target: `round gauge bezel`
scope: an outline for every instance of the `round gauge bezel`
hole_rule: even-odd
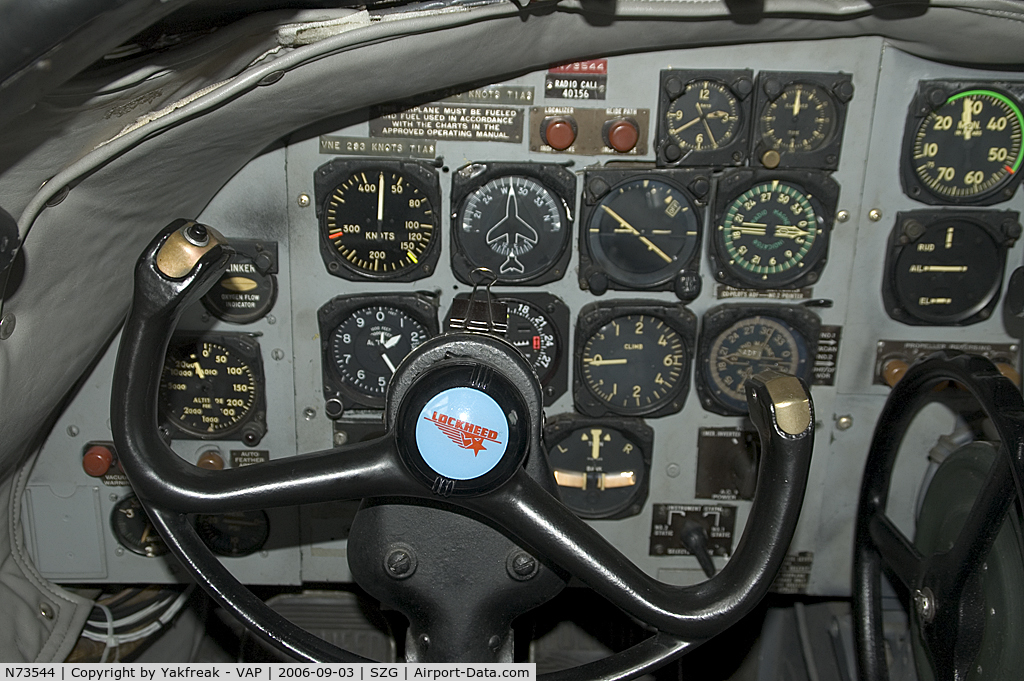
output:
[[[706,170],[686,169],[643,170],[593,169],[585,171],[579,234],[579,247],[580,259],[578,274],[580,287],[600,296],[608,290],[655,291],[668,290],[674,291],[679,299],[689,301],[697,297],[701,290],[700,263],[702,252],[705,199],[710,189],[710,175]],[[591,232],[609,215],[600,207],[606,204],[613,193],[634,183],[655,181],[665,184],[685,199],[685,209],[693,216],[692,241],[684,257],[677,257],[671,262],[649,274],[629,272],[608,255],[603,245],[592,243],[601,233]],[[647,237],[644,233],[635,237],[642,242]],[[634,227],[638,231],[643,231],[644,227]]]
[[[607,190],[588,211],[588,218],[581,223],[589,256],[595,266],[603,271],[609,280],[629,290],[648,290],[671,281],[683,270],[693,269],[696,265],[695,260],[699,260],[703,215],[694,199],[686,189],[664,174],[644,173],[621,180]],[[614,209],[614,203],[634,186],[641,185],[641,192],[646,183],[658,183],[678,193],[686,203],[676,214],[688,212],[691,224],[685,226],[684,245],[674,253],[660,252],[673,258],[658,269],[646,272],[631,272],[625,268],[625,263],[617,261],[605,247],[600,238],[606,233],[600,228],[610,220],[620,225],[615,218],[604,212],[604,207]],[[629,223],[636,232],[635,239],[648,239],[656,248],[662,248],[641,222],[633,214],[626,215],[620,210],[614,212],[622,219]],[[654,250],[649,245],[645,251]],[[631,225],[636,220],[639,225]]]
[[[697,317],[682,304],[665,304],[653,301],[624,300],[624,301],[592,303],[581,308],[576,324],[574,348],[573,394],[575,407],[580,413],[597,418],[608,414],[631,417],[658,417],[677,413],[683,408],[689,391],[691,365],[695,349]],[[595,393],[587,383],[584,362],[584,352],[590,339],[604,326],[619,318],[639,315],[652,317],[662,322],[678,335],[682,343],[683,363],[675,366],[680,367],[680,376],[665,397],[650,405],[627,409],[612,405]]]
[[[761,111],[757,122],[758,132],[765,146],[780,153],[811,153],[817,151],[828,143],[836,133],[836,117],[837,105],[830,93],[822,85],[798,80],[787,83],[777,95],[767,102]],[[795,90],[799,99],[801,92],[807,91],[810,101],[819,101],[831,108],[828,118],[821,121],[819,125],[812,130],[808,139],[801,138],[800,148],[795,148],[795,142],[792,138],[788,144],[768,126],[768,116],[780,106],[785,109],[789,102],[782,103]],[[798,108],[797,99],[792,106]],[[812,119],[812,123],[819,120]]]
[[[478,283],[479,277],[474,276],[474,270],[482,266],[492,271],[499,285],[537,285],[559,280],[565,275],[571,251],[570,244],[573,230],[576,201],[576,175],[560,164],[521,163],[471,163],[453,172],[451,195],[451,263],[453,272],[459,281],[472,285]],[[489,183],[511,177],[523,177],[538,184],[551,195],[561,224],[561,234],[556,248],[547,247],[556,253],[545,266],[535,271],[527,270],[521,274],[501,273],[500,268],[477,262],[469,257],[462,226],[468,202],[472,196],[486,187]],[[542,237],[538,234],[538,244],[527,252],[544,248],[541,244]]]
[[[209,343],[224,348],[234,355],[248,368],[255,394],[245,414],[239,417],[228,426],[212,432],[189,426],[169,413],[166,403],[165,375],[168,369],[166,357],[161,374],[159,400],[159,410],[162,428],[174,439],[225,440],[239,440],[248,446],[256,446],[266,432],[266,387],[260,346],[251,335],[242,333],[197,335],[186,332],[174,336],[168,346],[168,357],[175,349],[191,344]],[[225,399],[237,399],[230,396],[221,396]],[[223,408],[235,408],[226,403]],[[187,378],[198,378],[194,375]]]
[[[786,171],[737,170],[729,171],[721,177],[715,204],[714,220],[708,239],[710,245],[708,250],[715,278],[719,282],[736,289],[794,289],[812,285],[818,281],[827,262],[830,240],[839,194],[839,186],[829,175],[812,171]],[[747,270],[735,263],[725,240],[725,220],[731,207],[746,193],[756,188],[776,181],[781,185],[786,185],[799,192],[815,212],[817,232],[814,241],[798,261],[780,273],[764,273]]]
[[[227,557],[242,557],[250,555],[258,551],[264,547],[270,536],[270,520],[268,514],[263,510],[250,510],[217,515],[205,514],[199,514],[194,517],[195,530],[203,542],[216,555]],[[241,549],[231,550],[222,548],[218,541],[219,537],[213,536],[215,531],[220,532],[216,527],[216,523],[227,522],[227,518],[234,515],[244,515],[252,517],[257,524],[253,530],[247,530],[247,540]],[[222,532],[220,537],[229,536]]]
[[[705,410],[725,416],[745,416],[749,412],[744,400],[742,406],[716,388],[711,374],[714,364],[710,355],[712,349],[721,335],[738,323],[754,318],[769,318],[787,325],[804,343],[806,354],[802,361],[802,370],[798,375],[807,385],[811,384],[821,325],[820,318],[805,307],[788,305],[765,305],[729,304],[712,308],[703,316],[697,354],[697,366],[702,368],[696,372],[696,386],[698,397]]]
[[[435,271],[440,253],[442,204],[438,171],[428,163],[409,160],[393,160],[377,158],[355,158],[351,159],[335,159],[319,167],[314,174],[314,190],[318,223],[320,252],[328,273],[352,281],[381,281],[406,282],[425,278]],[[336,248],[331,237],[329,222],[331,212],[330,203],[336,191],[358,173],[382,173],[399,175],[418,191],[428,203],[431,228],[427,246],[414,258],[412,263],[392,271],[378,272],[355,265]],[[400,242],[396,234],[395,243]]]
[[[227,270],[201,299],[202,304],[211,315],[223,321],[234,324],[250,324],[268,315],[276,302],[278,287],[276,276],[278,269],[278,251],[276,242],[238,239],[232,238],[231,246],[236,252],[231,258]]]
[[[909,108],[905,125],[901,155],[900,176],[904,193],[916,200],[929,205],[976,206],[991,205],[1009,200],[1024,177],[1021,167],[1024,162],[1024,90],[1020,85],[996,82],[942,81],[921,81]],[[922,177],[918,158],[923,136],[929,132],[925,128],[941,108],[971,93],[977,93],[992,97],[1010,107],[1018,126],[1017,154],[1013,162],[996,160],[987,162],[1003,163],[1011,171],[996,183],[984,190],[961,196],[935,189]],[[957,159],[955,166],[945,166],[953,169],[955,177],[966,177],[966,172],[978,172],[959,167],[965,163],[967,159]],[[956,134],[960,124],[951,122],[951,128]],[[957,147],[953,153],[963,153],[963,147]]]
[[[755,120],[751,123],[753,143],[751,158],[752,164],[773,170],[782,169],[804,168],[826,170],[836,170],[838,166],[844,133],[848,104],[854,95],[853,75],[845,73],[774,71],[760,71],[758,79],[757,98]],[[830,132],[820,144],[811,149],[795,149],[791,151],[771,143],[766,137],[762,126],[768,110],[784,93],[798,85],[819,88],[832,106],[834,114]]]
[[[119,545],[135,554],[149,558],[159,557],[168,553],[169,549],[153,525],[144,506],[135,494],[130,494],[117,501],[112,508],[110,522],[112,532]],[[148,545],[154,548],[148,552],[141,543],[141,537],[137,539],[128,536],[127,531],[121,522],[130,522],[135,519],[126,517],[125,521],[119,522],[121,518],[121,508],[129,505],[133,513],[140,512],[144,528],[147,523],[151,529],[152,534],[158,540]]]
[[[754,73],[750,69],[736,70],[707,70],[667,69],[660,72],[660,79],[657,136],[657,166],[662,167],[707,166],[734,166],[743,165],[749,155],[750,135],[753,103]],[[669,119],[669,113],[675,102],[686,94],[687,88],[703,81],[714,83],[722,87],[735,100],[738,119],[734,133],[728,141],[706,149],[688,148],[673,137],[670,131],[674,126]]]
[[[583,417],[573,414],[560,414],[550,419],[544,429],[544,445],[550,464],[552,459],[551,453],[554,448],[582,430],[596,427],[616,431],[622,438],[636,447],[639,467],[637,483],[634,487],[634,493],[621,502],[608,509],[596,510],[579,507],[566,502],[563,492],[562,502],[579,517],[586,519],[603,519],[610,520],[631,517],[639,514],[645,505],[649,495],[652,456],[654,449],[654,430],[639,418],[606,417],[599,419]]]
[[[334,361],[332,344],[335,330],[359,311],[375,307],[393,308],[420,324],[428,333],[427,340],[440,332],[437,317],[437,300],[419,293],[383,295],[363,294],[347,296],[337,296],[320,308],[317,313],[321,344],[321,362],[324,396],[329,417],[338,418],[347,409],[384,409],[387,394],[377,395],[363,391],[350,384],[338,370]]]
[[[1021,233],[1019,214],[1011,211],[961,210],[922,210],[898,213],[894,227],[889,236],[882,290],[883,303],[890,318],[909,325],[935,326],[966,326],[980,322],[989,318],[1000,300],[1007,253]],[[956,225],[967,226],[976,229],[991,241],[995,263],[986,258],[983,263],[974,269],[968,264],[969,272],[978,271],[993,276],[983,296],[970,305],[951,315],[938,314],[942,306],[930,303],[926,306],[914,303],[902,289],[900,267],[908,259],[916,256],[918,245],[931,229]],[[957,260],[962,260],[965,250],[962,246],[955,249]],[[929,312],[934,307],[937,313]]]

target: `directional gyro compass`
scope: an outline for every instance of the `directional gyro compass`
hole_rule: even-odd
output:
[[[537,245],[539,239],[538,232],[527,222],[519,216],[519,212],[516,188],[510,183],[507,188],[507,198],[504,217],[488,231],[486,237],[488,244],[494,251],[507,257],[498,270],[500,274],[521,275],[527,270],[517,256],[527,253]],[[546,203],[549,210],[556,212],[555,199],[538,184],[525,178],[504,178],[489,183],[487,187],[496,182],[503,183],[505,179],[513,180],[518,179],[526,181],[524,195],[536,194],[542,202]],[[471,201],[477,199],[475,194]]]
[[[452,203],[453,207],[452,264],[456,276],[465,283],[475,283],[470,273],[477,268],[486,268],[496,273],[499,284],[541,284],[563,277],[568,258],[568,246],[572,221],[571,207],[575,200],[575,177],[562,166],[550,164],[471,164],[457,171],[453,176]]]

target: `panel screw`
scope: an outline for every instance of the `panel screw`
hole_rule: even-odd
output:
[[[339,430],[334,433],[333,440],[335,446],[342,446],[346,444],[348,440],[348,435],[346,431]]]
[[[271,353],[271,357],[275,360],[279,361],[284,358],[284,354],[283,350],[279,349],[274,349]]]
[[[868,214],[869,219],[874,222],[879,222],[882,218],[882,210],[875,208],[877,209],[871,209]]]
[[[507,568],[509,576],[518,581],[526,581],[534,577],[539,570],[539,565],[536,559],[532,556],[524,551],[518,550],[514,550],[509,556],[507,560]]]
[[[71,437],[76,437],[79,435],[80,431],[78,427],[74,425],[67,426],[67,434]]]
[[[115,550],[115,555],[119,557],[123,556],[124,554],[124,549],[121,547],[117,547]]]
[[[316,409],[308,407],[303,410],[303,415],[306,420],[313,420],[316,416]]]
[[[390,577],[397,579],[405,579],[411,576],[414,572],[416,568],[416,561],[415,556],[410,548],[403,546],[398,546],[390,551],[385,558],[385,570]]]
[[[54,611],[52,607],[49,603],[40,603],[40,613],[45,619],[52,620],[54,617]]]
[[[837,214],[836,218],[838,222],[844,223],[848,221],[850,217],[850,213],[845,210],[840,210]]]
[[[311,202],[310,195],[303,193],[299,195],[297,200],[299,207],[308,207]]]
[[[671,478],[679,477],[681,471],[679,465],[675,463],[670,463],[666,468],[666,475]]]
[[[851,428],[853,424],[853,419],[851,415],[844,415],[836,418],[836,426],[838,430],[843,431],[847,430]]]
[[[501,638],[496,635],[492,635],[488,641],[488,645],[493,652],[497,652],[499,650],[501,643]]]
[[[15,329],[16,323],[16,319],[14,313],[9,313],[0,320],[0,340],[6,340],[10,338]]]
[[[923,624],[928,624],[934,619],[935,611],[934,595],[928,587],[923,587],[922,589],[916,590],[913,595],[913,599],[916,612]]]

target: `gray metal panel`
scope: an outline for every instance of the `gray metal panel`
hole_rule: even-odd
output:
[[[834,301],[834,307],[816,310],[824,323],[844,326],[835,387],[813,387],[819,427],[804,510],[791,551],[815,554],[807,592],[817,595],[848,595],[853,519],[860,478],[874,424],[889,390],[871,383],[875,344],[878,339],[1014,341],[998,317],[964,329],[908,327],[887,318],[879,295],[886,240],[896,211],[922,207],[903,195],[898,184],[899,155],[906,109],[919,79],[940,77],[999,78],[1005,74],[949,67],[912,57],[873,37],[694,49],[609,57],[607,99],[596,103],[544,98],[544,72],[535,72],[502,82],[535,88],[534,106],[574,105],[657,109],[658,71],[663,68],[753,68],[757,70],[845,71],[852,74],[857,91],[849,107],[839,170],[833,175],[841,187],[839,210],[849,212],[850,220],[834,227],[827,266],[813,296]],[[451,275],[448,220],[451,171],[469,161],[572,161],[574,172],[613,158],[530,153],[527,144],[438,141],[437,152],[448,169],[441,173],[443,214],[439,268],[431,277],[417,282],[366,285],[329,276],[320,259],[314,206],[300,206],[299,195],[313,197],[312,172],[333,157],[319,152],[318,134],[366,137],[366,112],[348,117],[352,125],[311,127],[285,146],[257,157],[219,192],[200,217],[230,236],[272,238],[279,242],[281,290],[273,316],[242,328],[216,322],[197,309],[186,315],[183,328],[259,332],[268,384],[268,433],[260,447],[278,457],[332,447],[332,424],[324,415],[316,309],[336,294],[437,290],[443,314],[456,294],[469,290]],[[649,503],[636,518],[596,522],[592,525],[646,571],[673,583],[688,584],[704,579],[693,558],[648,556],[652,503],[695,503],[697,429],[742,426],[743,420],[704,412],[691,389],[687,404],[680,414],[648,421],[656,431]],[[268,553],[229,561],[238,576],[249,582],[349,581],[345,538],[352,504],[304,507],[298,519],[290,510],[272,522],[278,547]],[[108,439],[107,410],[114,350],[110,348],[57,423],[32,474],[32,485],[92,484],[78,463],[85,440]],[[177,577],[164,561],[119,554],[107,535],[105,552],[111,581],[174,581]],[[914,503],[926,469],[919,454],[898,467],[893,489],[894,519],[911,534]],[[928,410],[905,443],[908,451],[926,452],[939,434],[953,429],[949,414]],[[579,289],[575,277],[579,257],[574,248],[566,278],[542,288],[563,298],[575,317],[582,306],[599,298]],[[702,262],[704,292],[689,307],[699,316],[718,303],[707,257]],[[236,443],[176,442],[177,453],[192,462],[210,443],[229,451]],[[601,301],[639,297],[674,302],[672,293],[608,292]],[[104,537],[110,507],[126,489],[103,490],[100,501]],[[573,410],[570,393],[546,410],[551,415]],[[737,531],[744,526],[750,503],[738,501]],[[51,520],[30,519],[35,535],[44,536]],[[1021,244],[1009,253],[1008,271],[1021,261]],[[837,429],[836,417],[850,415],[852,428]],[[1019,195],[1001,208],[1022,209],[1024,198]],[[873,208],[883,212],[881,222],[867,218]],[[653,148],[653,124],[647,145]]]

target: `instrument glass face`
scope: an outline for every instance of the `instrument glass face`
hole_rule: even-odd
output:
[[[955,94],[921,121],[914,136],[910,162],[917,177],[925,189],[940,199],[959,200],[979,199],[1000,191],[1021,168],[1021,145],[1024,116],[1017,104],[1003,94],[991,90],[975,89]]]
[[[734,139],[741,127],[741,110],[737,98],[725,84],[715,80],[704,79],[689,82],[680,96],[671,103],[665,114],[667,135],[685,151],[702,151],[715,150],[727,145]]]
[[[508,306],[508,327],[505,338],[522,353],[534,368],[542,385],[546,384],[555,373],[562,358],[562,341],[553,321],[543,309],[531,302],[515,298],[503,298],[499,300]]]
[[[269,518],[264,510],[232,512],[220,515],[197,515],[195,519],[196,530],[202,540],[215,554],[228,557],[238,557],[250,555],[263,547],[269,536]]]
[[[903,248],[892,263],[893,271],[891,275],[897,299],[905,311],[921,321],[936,324],[955,323],[971,317],[989,304],[993,297],[999,294],[1003,259],[999,246],[988,232],[981,226],[964,220],[945,219],[926,226],[921,237]]]
[[[762,139],[767,146],[781,153],[812,152],[822,147],[831,140],[835,132],[837,116],[835,103],[823,87],[815,84],[795,82],[786,85],[782,92],[765,107],[760,116],[759,127]]]
[[[637,442],[616,428],[594,426],[577,428],[566,433],[564,437],[548,445],[548,455],[563,504],[583,518],[604,518],[614,515],[633,504],[646,477],[644,456]]]
[[[356,171],[332,190],[325,203],[321,223],[324,238],[339,255],[341,266],[357,274],[371,278],[386,279],[403,275],[420,264],[435,238],[435,210],[426,194],[408,175],[388,169]]]
[[[156,530],[150,520],[138,497],[133,494],[116,503],[112,510],[111,521],[112,529],[117,540],[123,547],[137,554],[148,557],[157,557],[167,553],[168,549],[162,538]]]
[[[801,277],[826,254],[821,226],[822,220],[816,213],[807,193],[793,184],[774,180],[760,183],[741,194],[728,204],[716,231],[716,246],[729,273],[752,286],[762,288],[787,284]]]
[[[369,398],[382,398],[392,375],[401,361],[414,349],[431,336],[426,327],[403,310],[387,305],[372,305],[353,312],[330,333],[330,356],[333,360],[335,370],[344,384],[358,393]]]
[[[745,389],[746,380],[759,372],[769,369],[803,377],[808,360],[808,344],[801,334],[784,321],[769,316],[755,316],[736,322],[717,335],[713,340],[702,363],[710,393],[723,406],[740,414],[748,411]]]
[[[592,257],[612,279],[626,286],[641,288],[669,281],[692,257],[700,242],[700,225],[690,200],[682,189],[661,179],[651,178],[629,179],[611,188],[594,210],[587,227],[587,244]]]
[[[568,218],[563,202],[556,194],[536,179],[521,175],[509,175],[493,179],[472,191],[463,201],[459,209],[456,225],[459,248],[473,266],[491,269],[500,282],[515,283],[529,280],[547,271],[558,261],[568,244]]]
[[[611,411],[625,415],[645,414],[669,403],[684,388],[682,378],[686,375],[685,368],[689,359],[681,336],[660,318],[644,314],[632,314],[616,318],[601,327],[585,342],[581,359],[583,381],[588,390]]]
[[[223,344],[199,339],[172,344],[168,351],[161,379],[159,405],[163,417],[182,431],[201,437],[221,436],[232,432],[249,418],[263,389],[252,366],[238,351]]]

